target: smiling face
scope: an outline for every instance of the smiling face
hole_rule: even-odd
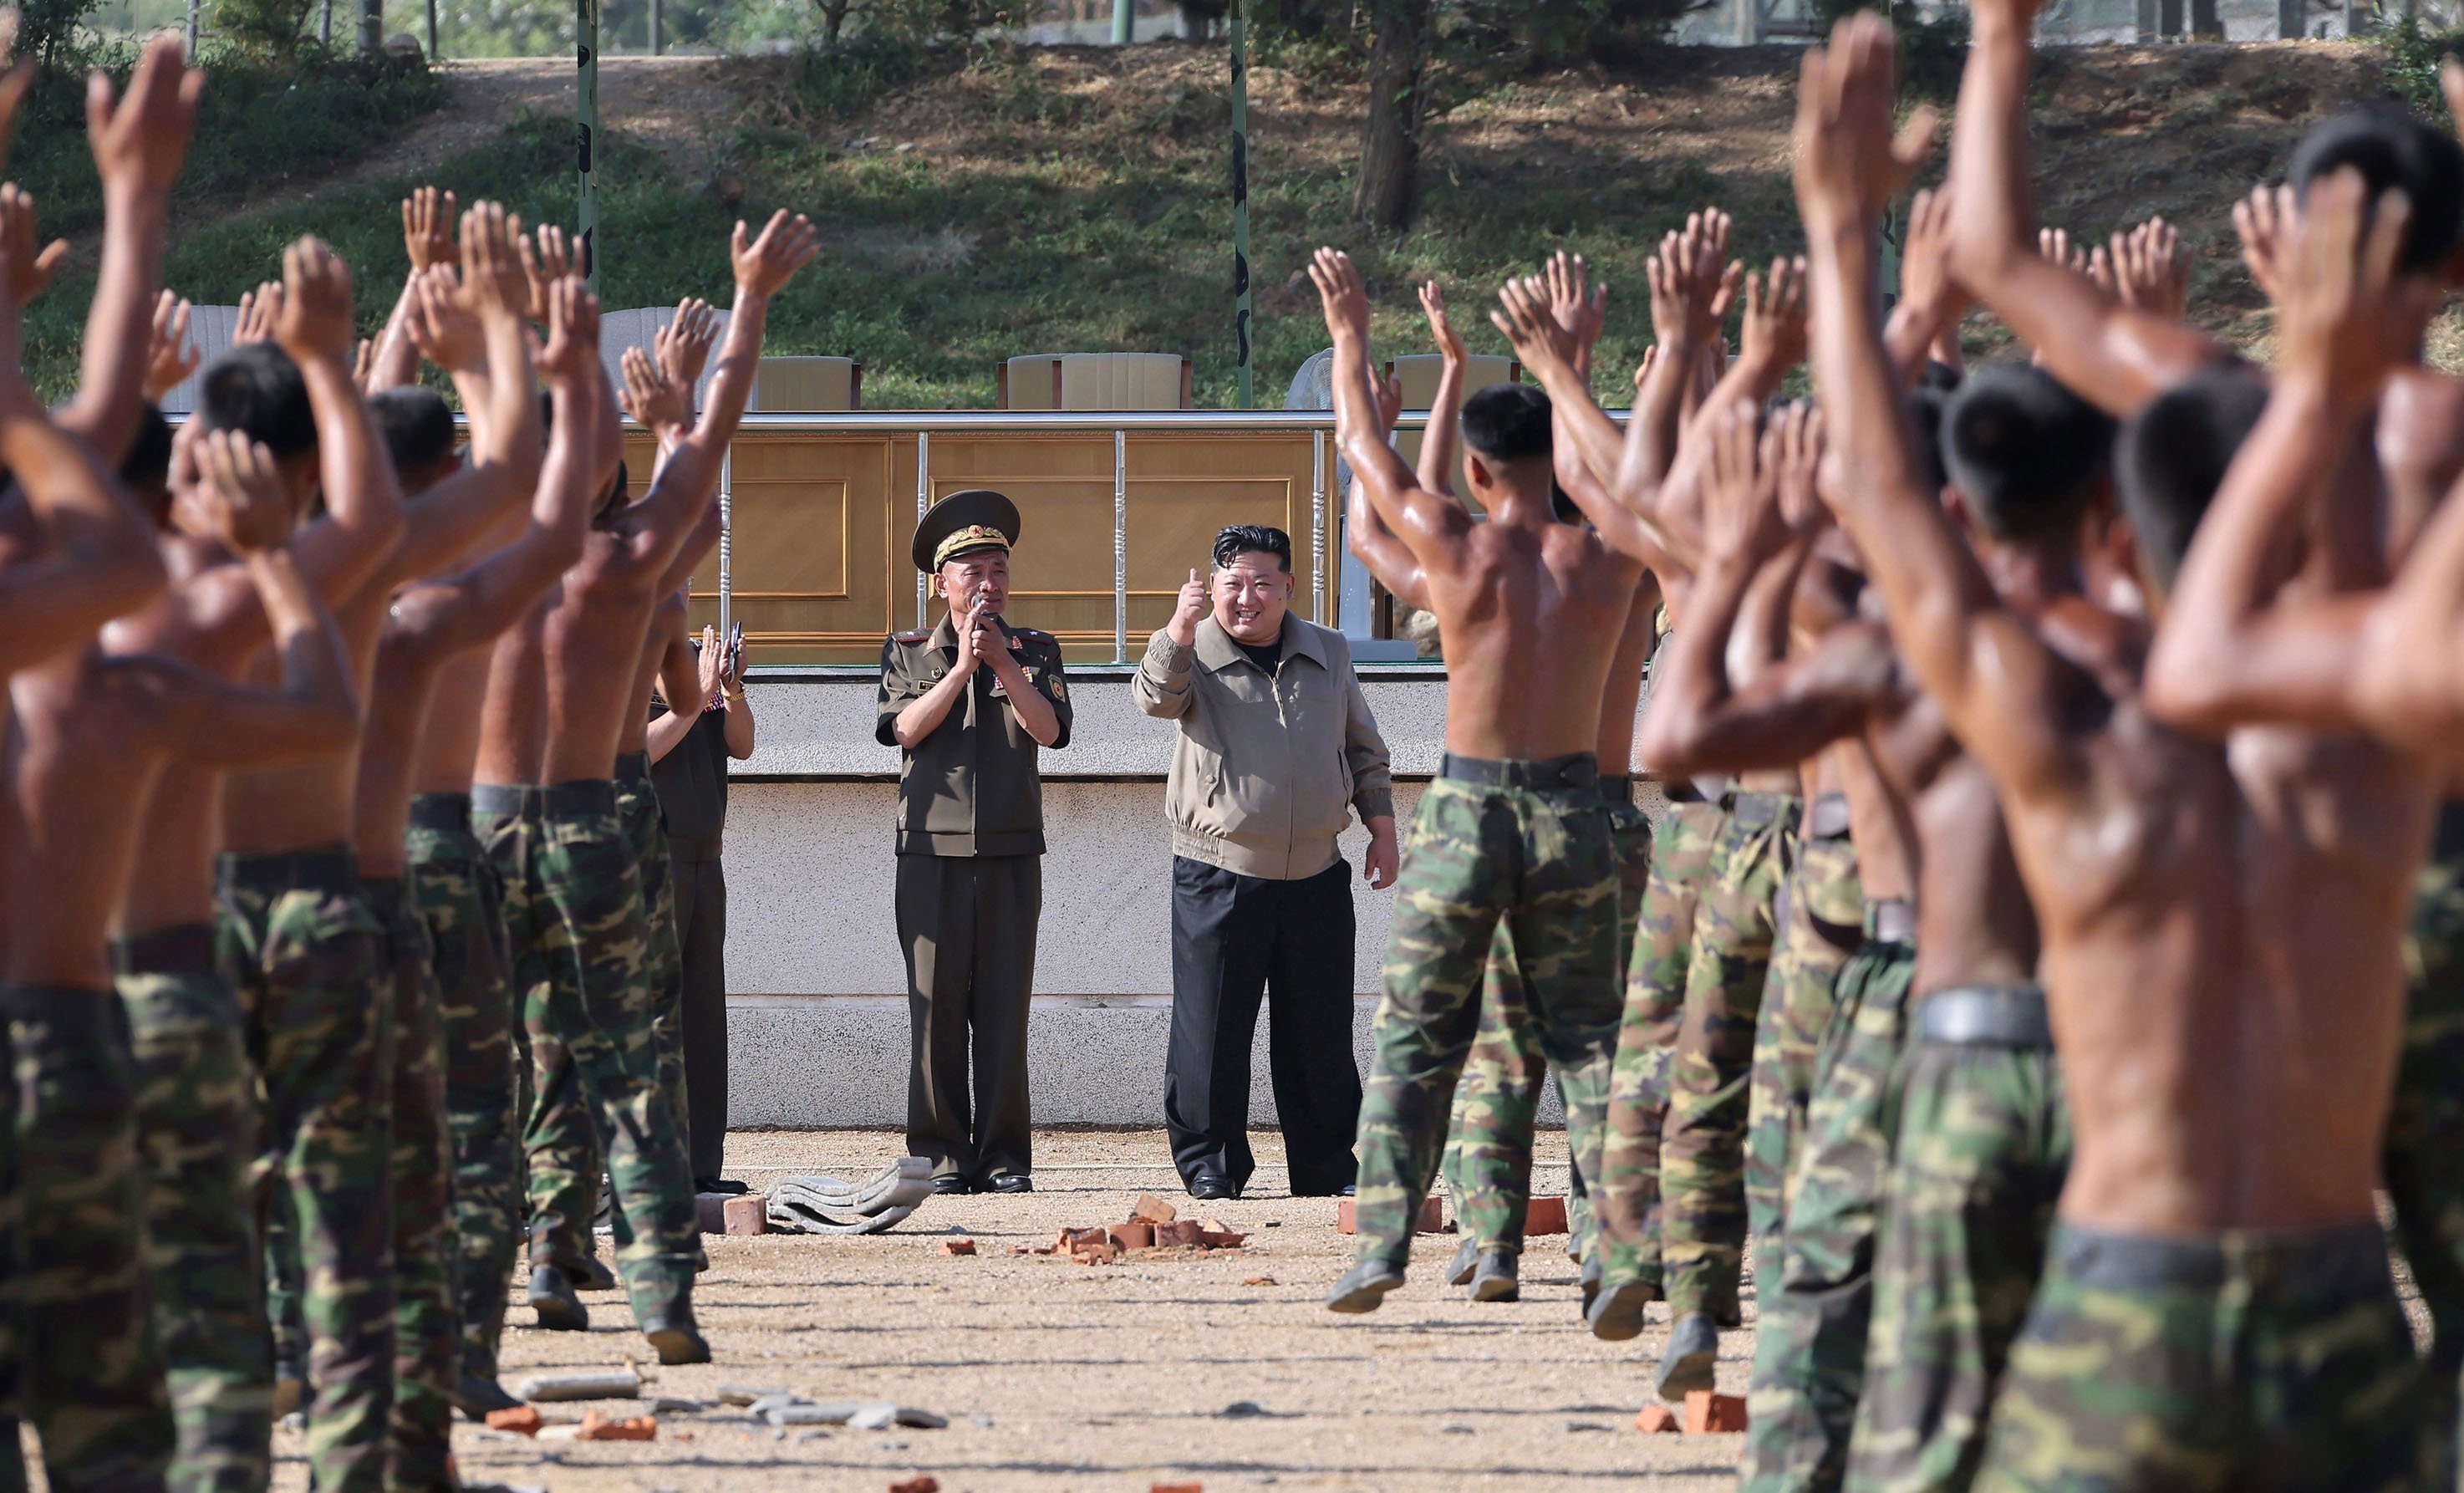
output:
[[[1008,552],[993,548],[955,558],[943,564],[936,579],[939,590],[948,603],[953,618],[965,618],[980,599],[989,612],[999,614],[1005,604],[1009,589]]]
[[[1286,617],[1297,582],[1276,555],[1255,550],[1234,553],[1214,574],[1215,619],[1227,634],[1243,644],[1259,648],[1276,641],[1282,636]]]

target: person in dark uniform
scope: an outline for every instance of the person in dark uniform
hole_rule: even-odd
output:
[[[1009,591],[1008,559],[1022,528],[1017,505],[1001,493],[972,489],[941,499],[919,523],[912,554],[948,607],[936,629],[894,634],[885,642],[876,736],[880,743],[903,748],[894,911],[910,977],[912,1045],[908,1130],[909,1153],[933,1161],[936,1191],[1016,1193],[1033,1190],[1026,1041],[1045,848],[1037,751],[1068,744],[1072,715],[1059,645],[1050,634],[1010,626],[999,616]]]

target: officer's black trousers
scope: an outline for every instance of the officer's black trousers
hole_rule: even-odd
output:
[[[689,1109],[688,1143],[693,1177],[706,1180],[721,1177],[728,1108],[728,1035],[724,953],[726,926],[726,888],[720,861],[671,861],[671,881],[683,977],[683,1038]]]
[[[1272,1087],[1285,1138],[1289,1184],[1295,1195],[1329,1195],[1354,1181],[1353,1146],[1362,1093],[1353,1044],[1354,931],[1350,865],[1340,858],[1322,874],[1297,881],[1266,881],[1177,856],[1173,906],[1174,1002],[1163,1107],[1177,1167],[1186,1182],[1206,1172],[1244,1186],[1256,1165],[1247,1137],[1254,1030],[1263,996],[1269,1001],[1269,1058]]]
[[[935,1175],[957,1175],[978,1184],[1031,1172],[1031,1128],[1026,1042],[1041,894],[1040,856],[961,857],[898,855],[894,910],[910,975],[912,1051],[907,1131],[909,1153],[933,1160]]]

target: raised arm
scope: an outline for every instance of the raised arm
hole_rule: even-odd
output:
[[[1375,513],[1417,557],[1422,545],[1448,541],[1468,527],[1470,517],[1460,503],[1424,490],[1389,442],[1380,418],[1377,391],[1370,371],[1368,335],[1369,309],[1365,286],[1347,253],[1322,247],[1314,256],[1309,272],[1320,294],[1334,354],[1332,384],[1338,446],[1352,469],[1355,492],[1365,492]]]
[[[1423,432],[1417,473],[1419,486],[1425,491],[1444,497],[1456,497],[1452,484],[1459,449],[1460,409],[1466,377],[1467,350],[1449,320],[1441,286],[1434,279],[1420,286],[1419,300],[1441,358],[1441,378]]]
[[[2052,659],[2034,631],[2006,610],[1924,477],[1903,404],[1880,336],[1877,250],[1879,214],[1916,169],[1936,121],[1922,109],[1897,140],[1892,131],[1895,84],[1894,38],[1888,23],[1862,11],[1838,23],[1828,48],[1814,49],[1804,57],[1795,137],[1795,188],[1808,233],[1813,278],[1815,378],[1837,481],[1825,494],[1866,560],[1899,649],[1961,740],[2003,781],[2038,779],[2060,765],[2061,741],[2049,713]]]
[[[2189,326],[2128,306],[2100,291],[2090,278],[2034,252],[2035,215],[2026,118],[2033,28],[2041,0],[1983,0],[1970,8],[1971,37],[1955,117],[1949,181],[1954,196],[1953,270],[1960,281],[2036,350],[2047,371],[2113,415],[2126,417],[2180,381],[2229,356],[2213,340]]]
[[[274,340],[300,368],[316,422],[325,516],[294,543],[303,570],[329,601],[352,594],[385,567],[404,532],[400,487],[379,432],[352,376],[352,284],[349,270],[323,243],[310,236],[285,251],[285,277],[275,314]]]
[[[2399,192],[2382,199],[2372,213],[2360,176],[2348,169],[2316,185],[2282,293],[2278,363],[2266,410],[2236,456],[2204,517],[2176,582],[2149,659],[2145,689],[2149,708],[2180,724],[2215,733],[2256,720],[2349,729],[2357,723],[2365,626],[2374,597],[2352,591],[2321,595],[2326,566],[2314,549],[2304,587],[2285,588],[2292,544],[2307,519],[2329,508],[2371,508],[2375,490],[2353,487],[2348,458],[2367,439],[2381,389],[2408,357],[2437,288],[2395,270],[2395,257],[2410,214]]]
[[[1917,191],[1909,210],[1901,269],[1901,295],[1886,325],[1885,340],[1903,389],[1914,389],[1931,361],[1941,361],[1956,370],[1965,367],[1956,329],[1970,301],[1949,271],[1953,200],[1949,189]]]
[[[757,238],[740,221],[736,227],[733,243],[736,298],[707,405],[690,433],[679,442],[660,469],[639,505],[644,551],[664,566],[685,543],[717,482],[719,471],[752,393],[771,301],[799,269],[818,255],[817,232],[803,216],[777,211]]]
[[[405,245],[409,267],[403,293],[374,348],[364,385],[368,393],[417,382],[421,349],[412,340],[408,322],[420,306],[415,285],[434,267],[459,268],[462,261],[455,230],[460,217],[455,193],[424,185],[401,201],[401,209]]]
[[[58,419],[62,428],[86,440],[114,468],[123,459],[135,435],[151,350],[154,311],[162,285],[168,193],[188,147],[206,75],[187,67],[179,38],[165,34],[149,44],[129,80],[127,95],[115,100],[109,80],[98,73],[89,83],[87,100],[88,136],[104,195],[104,231],[95,293],[81,346],[79,389]]]

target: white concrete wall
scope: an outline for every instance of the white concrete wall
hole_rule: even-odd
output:
[[[732,785],[727,848],[732,1125],[796,1128],[903,1126],[908,1042],[905,972],[891,907],[897,754],[873,742],[874,683],[857,675],[766,683],[755,676],[759,748]],[[1047,844],[1029,1050],[1036,1115],[1044,1123],[1158,1126],[1170,1005],[1171,849],[1162,808],[1173,728],[1134,711],[1124,673],[1072,675],[1073,745],[1044,756]],[[1443,680],[1370,674],[1364,685],[1400,773],[1424,777],[1438,768],[1443,731]],[[1366,1072],[1370,1021],[1391,919],[1392,894],[1355,883],[1354,1047]],[[1272,1123],[1263,1012],[1254,1065],[1252,1118]],[[1397,818],[1407,832],[1420,784],[1397,782]],[[1355,867],[1368,837],[1355,825],[1343,844]],[[1544,1117],[1557,1124],[1553,1092]]]

